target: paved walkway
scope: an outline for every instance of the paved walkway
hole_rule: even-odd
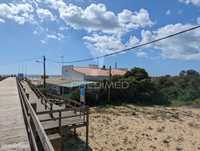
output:
[[[0,151],[10,151],[14,150],[21,151],[30,151],[30,147],[28,138],[24,121],[23,116],[22,109],[19,97],[17,88],[16,79],[14,78],[8,78],[0,82]]]

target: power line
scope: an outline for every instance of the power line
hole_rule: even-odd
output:
[[[196,26],[195,26],[191,28],[189,28],[185,30],[183,30],[179,32],[169,35],[153,40],[149,42],[140,44],[129,48],[118,51],[111,53],[95,57],[93,57],[81,59],[76,60],[72,61],[65,62],[65,60],[63,63],[77,63],[90,61],[95,60],[102,58],[103,58],[111,56],[118,54],[122,54],[121,53],[130,51],[134,49],[138,48],[154,43],[167,39],[172,38],[170,37],[174,37],[176,36],[190,31],[195,30],[199,28],[200,28],[200,25]],[[61,62],[52,61],[55,63],[61,63]]]
[[[46,58],[48,62],[54,63],[57,64],[61,64],[61,62],[48,58]]]

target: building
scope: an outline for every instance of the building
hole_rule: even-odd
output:
[[[104,68],[106,67],[100,68],[95,65],[91,65],[88,67],[77,67],[70,65],[72,66],[63,66],[62,69],[62,76],[51,76],[46,79],[46,82],[48,86],[49,92],[52,92],[50,93],[60,95],[64,94],[68,94],[71,90],[78,88],[83,85],[88,85],[93,84],[99,81],[107,79],[108,81],[109,77],[109,69]],[[111,69],[111,74],[112,76],[121,75],[121,76],[125,74],[128,70],[126,69],[122,69],[116,68],[118,69]],[[32,82],[33,83],[37,85],[41,85],[43,84],[43,80],[40,78],[38,79],[30,78]]]
[[[63,66],[62,69],[62,76],[65,78],[70,79],[76,81],[99,81],[109,79],[109,69],[104,68],[106,67],[100,68],[95,65],[91,65],[88,67],[76,67],[72,65],[68,65],[70,66]],[[125,74],[128,70],[126,69],[122,69],[116,68],[118,69],[111,69],[111,75],[114,76],[121,76]]]

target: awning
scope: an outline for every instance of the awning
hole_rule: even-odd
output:
[[[89,81],[75,81],[73,82],[72,82],[64,84],[59,84],[59,86],[68,88],[72,88],[79,87],[83,85],[87,85],[96,83],[97,82]]]

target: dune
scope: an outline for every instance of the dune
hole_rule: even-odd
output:
[[[90,124],[89,145],[91,150],[98,151],[200,151],[200,109],[196,108],[192,108],[182,107],[178,108],[160,107],[138,107],[131,105],[126,106],[113,107],[99,108],[92,108],[90,112]],[[84,141],[85,137],[84,129],[79,129],[78,132],[79,138]]]

